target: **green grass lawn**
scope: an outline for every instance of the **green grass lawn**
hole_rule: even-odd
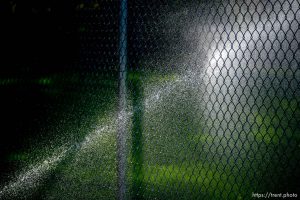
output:
[[[257,109],[245,114],[252,117],[238,119],[243,123],[247,124],[247,128],[239,127],[233,132],[221,134],[205,124],[198,96],[193,90],[175,83],[180,77],[176,75],[155,75],[142,76],[143,89],[145,95],[142,100],[148,99],[148,94],[152,94],[148,89],[156,91],[166,83],[170,85],[174,84],[171,92],[162,94],[166,96],[159,99],[156,106],[145,108],[143,119],[137,124],[142,132],[139,151],[132,151],[134,144],[130,125],[129,130],[127,155],[128,159],[127,174],[128,197],[137,197],[147,199],[250,199],[252,192],[257,192],[272,188],[268,184],[272,183],[280,184],[281,176],[273,179],[268,175],[279,174],[281,169],[285,169],[289,172],[294,172],[293,168],[285,167],[281,161],[298,160],[300,134],[298,125],[300,117],[299,99],[275,98],[267,111]],[[81,140],[81,146],[69,151],[54,169],[50,170],[36,193],[36,198],[51,199],[115,199],[117,191],[116,122],[113,115],[107,114],[116,111],[117,105],[116,97],[117,93],[117,86],[111,79],[106,81],[111,87],[111,91],[103,86],[103,90],[95,91],[99,94],[89,93],[89,89],[78,95],[78,103],[74,103],[74,111],[71,106],[66,112],[79,112],[79,120],[70,118],[74,124],[67,124],[64,128],[65,132],[58,133],[53,141],[62,140],[69,140],[68,146]],[[16,162],[21,162],[20,166],[36,162],[36,157],[43,157],[50,154],[47,147],[41,143],[32,151],[12,152],[6,159]],[[41,78],[36,82],[46,87],[55,87],[59,78]],[[129,77],[129,84],[133,84],[141,75],[130,72]],[[129,108],[135,99],[129,96],[128,100]],[[77,77],[69,78],[70,83],[76,83]],[[137,171],[133,170],[140,165],[141,169]],[[66,132],[69,137],[61,138]],[[108,125],[109,129],[100,129]],[[51,140],[49,136],[44,142]],[[61,97],[68,97],[67,93]],[[133,155],[138,152],[139,156]]]

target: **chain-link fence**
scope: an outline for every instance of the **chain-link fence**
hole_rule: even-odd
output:
[[[4,113],[9,116],[7,129],[14,135],[2,142],[1,166],[4,170],[1,174],[0,198],[7,199],[23,198],[32,199],[233,199],[251,199],[262,195],[286,197],[300,195],[300,88],[300,55],[299,44],[300,2],[296,0],[283,0],[165,1],[115,1],[79,0],[62,4],[52,0],[40,6],[30,6],[30,20],[41,17],[41,21],[47,20],[49,27],[32,21],[33,32],[42,36],[33,43],[37,50],[21,56],[30,44],[25,37],[19,37],[15,45],[23,47],[17,55],[24,60],[10,61],[12,53],[8,52],[4,62],[8,67],[2,72],[1,89],[6,96],[3,101],[3,105],[17,106],[10,117],[11,108]],[[14,20],[19,23],[17,30],[24,32],[21,19],[25,15],[18,1],[11,1],[7,9]],[[48,41],[45,48],[40,43],[51,29],[51,38],[61,42],[53,44]],[[17,120],[16,131],[11,131],[19,111],[24,112]],[[25,123],[21,123],[33,109],[42,111],[33,113]],[[15,28],[8,25],[7,37]],[[39,53],[38,49],[43,49],[45,53]],[[68,12],[60,15],[65,8]],[[23,137],[20,131],[26,133]]]

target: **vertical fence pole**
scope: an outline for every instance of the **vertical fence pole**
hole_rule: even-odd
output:
[[[119,73],[119,104],[118,121],[117,144],[117,155],[118,191],[118,200],[125,200],[126,186],[126,119],[127,121],[126,112],[126,75],[127,53],[127,0],[121,0],[120,12],[119,35],[120,33],[119,44],[119,60],[120,64]]]

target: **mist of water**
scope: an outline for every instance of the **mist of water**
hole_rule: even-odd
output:
[[[202,22],[198,24],[193,24],[186,28],[188,33],[191,29],[195,32],[189,40],[198,44],[198,48],[188,50],[193,56],[194,61],[200,60],[200,62],[193,62],[189,60],[183,60],[187,67],[173,79],[161,84],[155,84],[145,87],[145,113],[152,113],[157,106],[161,107],[172,94],[189,89],[199,96],[198,101],[193,103],[199,104],[205,116],[207,127],[212,128],[210,134],[235,138],[234,134],[242,137],[241,129],[245,131],[247,126],[239,129],[236,124],[243,118],[242,113],[250,113],[254,105],[263,101],[258,98],[261,88],[267,90],[271,88],[284,90],[287,95],[295,95],[298,86],[291,79],[300,79],[293,74],[299,74],[299,48],[300,35],[298,29],[300,20],[299,3],[290,0],[278,2],[274,7],[266,1],[255,1],[254,8],[251,3],[232,2],[233,6],[226,11],[231,17],[227,19],[217,15],[208,22]],[[126,110],[125,95],[116,121],[112,116],[104,123],[100,125],[80,143],[74,144],[70,147],[62,147],[50,157],[35,165],[31,166],[28,170],[16,177],[15,181],[9,183],[0,190],[0,197],[22,195],[32,189],[37,188],[47,173],[55,168],[74,147],[77,152],[84,151],[96,142],[101,139],[102,134],[115,132],[118,127],[120,132],[125,132],[129,118],[133,114]],[[278,70],[288,71],[287,81],[282,83],[283,77],[271,85],[270,81],[265,81],[262,77],[275,77]],[[122,94],[126,94],[125,82],[122,87]],[[224,132],[224,129],[236,130],[232,132]],[[125,150],[121,150],[120,155],[125,156]],[[123,144],[126,138],[120,138]],[[124,159],[120,165],[126,164]],[[121,172],[125,177],[125,170]],[[247,10],[248,17],[244,16]],[[125,166],[119,166],[124,170]],[[214,15],[209,14],[208,18]]]

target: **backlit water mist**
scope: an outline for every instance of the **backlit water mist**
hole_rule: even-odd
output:
[[[118,78],[101,77],[112,85],[99,86],[101,80],[92,86],[101,88],[92,99],[93,88],[85,85],[88,95],[80,95],[85,109],[90,110],[96,109],[93,122],[84,126],[73,124],[71,130],[64,130],[76,138],[49,149],[47,156],[41,156],[40,162],[28,163],[28,167],[13,175],[10,181],[0,188],[0,198],[29,197],[37,193],[44,199],[111,199],[118,198],[118,164],[120,157],[117,152],[118,142],[118,131],[128,132],[122,139],[127,144],[122,155],[122,164],[126,165],[122,182],[127,186],[121,198],[170,199],[251,199],[251,192],[280,191],[294,192],[297,187],[299,152],[299,111],[300,53],[299,49],[300,35],[299,31],[300,13],[299,2],[295,0],[280,1],[248,0],[244,1],[214,1],[192,2],[187,5],[160,6],[156,15],[147,15],[147,6],[135,7],[129,2],[128,35],[128,69],[126,83],[122,82],[119,92],[117,86]],[[101,105],[97,102],[106,100],[110,103]],[[58,141],[65,138],[57,133]],[[79,120],[78,124],[84,124],[85,120]],[[75,134],[82,134],[79,140]],[[147,5],[154,10],[155,5]],[[146,13],[142,16],[133,18],[142,13]]]

